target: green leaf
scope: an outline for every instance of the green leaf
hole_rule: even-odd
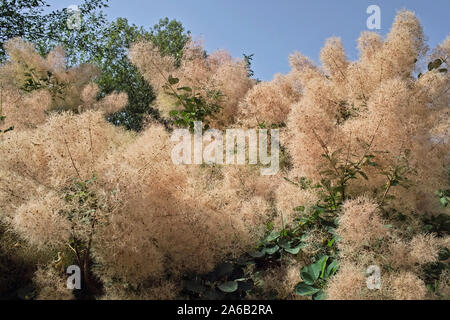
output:
[[[441,59],[438,59],[434,60],[435,61],[429,63],[428,66],[428,70],[431,71],[440,67],[443,62]]]
[[[298,246],[291,248],[285,248],[284,250],[289,253],[294,255],[298,254],[300,250],[304,245],[300,244]]]
[[[447,206],[449,202],[449,198],[445,197],[441,197],[440,200],[441,205],[445,207],[447,207]]]
[[[267,248],[266,247],[264,251],[266,251],[264,252],[270,255],[272,255],[277,252],[280,248],[278,245],[275,245],[275,246]]]
[[[326,208],[319,206],[314,206],[313,208],[317,214],[320,214],[325,212],[326,210]]]
[[[320,261],[320,278],[323,279],[324,275],[327,262],[329,257],[328,256],[324,256]]]
[[[290,244],[291,246],[291,241],[290,241],[287,239],[281,239],[278,243],[279,246],[284,249],[287,249],[291,247]]]
[[[310,268],[310,266],[303,267],[300,273],[303,282],[309,285],[314,285],[314,284],[317,279],[314,275]]]
[[[179,112],[178,110],[173,110],[169,112],[169,115],[173,117],[174,117],[178,116]]]
[[[178,90],[182,91],[181,90],[189,92],[192,92],[192,89],[189,87],[181,87],[176,89]]]
[[[443,62],[442,60],[438,58],[439,59],[437,59],[433,62],[434,66],[434,68],[437,68],[441,66]]]
[[[279,238],[280,236],[279,232],[275,231],[273,231],[266,237],[265,241],[267,242],[271,242]]]
[[[305,206],[299,206],[295,208],[294,207],[294,211],[300,212],[304,212],[305,210]]]
[[[221,292],[230,293],[235,292],[238,288],[238,282],[234,281],[228,281],[230,282],[226,282],[220,285],[218,285],[219,290],[223,291]]]
[[[310,271],[315,280],[317,280],[319,277],[321,273],[322,268],[322,264],[323,262],[321,258],[320,260],[316,261],[316,262],[309,266]]]
[[[14,130],[14,126],[12,126],[3,131],[5,133],[9,132],[10,131]]]
[[[334,237],[328,242],[328,246],[330,249],[333,245],[336,239],[336,237]]]
[[[302,296],[311,296],[321,291],[320,289],[313,287],[304,283],[300,283],[296,285],[294,292],[299,295]]]
[[[324,290],[320,290],[320,291],[314,294],[313,296],[313,300],[326,300],[327,298],[326,294],[322,291]]]
[[[339,266],[337,260],[335,260],[329,264],[326,270],[324,278],[325,280],[327,279],[334,274],[337,270]]]
[[[174,85],[178,83],[179,83],[179,79],[177,78],[175,78],[170,75],[168,79],[169,84]]]
[[[250,252],[249,255],[254,258],[261,258],[265,255],[265,251],[264,249],[260,251],[258,251],[258,250]]]

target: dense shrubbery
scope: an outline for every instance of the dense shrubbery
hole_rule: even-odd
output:
[[[131,47],[129,58],[157,94],[155,106],[170,125],[188,127],[196,120],[202,120],[211,128],[279,126],[286,164],[276,176],[260,176],[257,166],[177,166],[172,163],[170,134],[161,123],[150,123],[138,134],[112,125],[105,117],[127,105],[127,94],[114,92],[98,100],[99,88],[93,81],[98,69],[87,64],[67,68],[62,48],[56,48],[42,59],[29,43],[14,38],[5,45],[10,58],[1,66],[1,128],[0,144],[1,244],[7,254],[0,256],[1,270],[25,261],[31,266],[20,274],[34,276],[28,295],[41,299],[93,297],[104,299],[224,298],[337,299],[437,299],[449,297],[448,177],[449,159],[449,74],[446,70],[450,51],[450,37],[428,55],[420,23],[411,12],[401,11],[386,39],[367,31],[359,39],[360,60],[347,62],[340,39],[328,39],[321,53],[322,68],[297,52],[290,57],[292,72],[276,76],[272,82],[259,82],[249,77],[248,59],[233,59],[225,50],[207,54],[199,43],[188,41],[179,55],[167,54],[154,38],[141,39]],[[65,268],[75,263],[83,269],[83,292],[65,289]],[[370,264],[382,268],[381,290],[368,290],[365,272]],[[0,290],[14,295],[10,282],[4,281]],[[418,77],[420,61],[432,62]],[[39,254],[29,253],[37,247]]]

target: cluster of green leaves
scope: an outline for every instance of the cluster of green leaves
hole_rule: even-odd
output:
[[[68,246],[74,254],[74,258],[78,266],[82,269],[84,285],[82,287],[86,296],[98,294],[101,290],[102,284],[97,281],[91,274],[91,250],[93,243],[93,237],[96,225],[98,219],[97,215],[98,211],[104,207],[104,204],[99,202],[97,194],[93,190],[93,186],[97,180],[95,175],[88,180],[74,179],[72,184],[64,190],[64,199],[68,205],[68,209],[61,210],[59,214],[72,223],[72,227],[74,232],[69,240]],[[81,228],[87,230],[87,234],[79,237],[76,229]]]
[[[179,79],[169,76],[167,81],[163,88],[166,94],[175,98],[174,107],[183,109],[179,110],[172,110],[169,115],[171,116],[175,125],[182,127],[193,129],[194,127],[194,122],[199,121],[203,122],[205,125],[205,129],[209,128],[208,119],[221,110],[220,101],[223,95],[220,91],[212,91],[208,92],[208,96],[206,98],[202,95],[191,88],[186,86],[180,87],[174,87],[179,83]]]
[[[293,255],[297,255],[306,245],[305,241],[308,233],[312,228],[323,228],[329,235],[324,244],[329,249],[331,249],[337,237],[335,234],[337,223],[336,213],[338,209],[331,206],[322,200],[315,205],[309,208],[303,206],[299,206],[293,209],[299,215],[294,221],[292,226],[284,226],[281,231],[277,231],[273,230],[271,224],[267,224],[269,232],[255,251],[248,253],[253,257],[258,259],[266,256],[277,257],[280,261],[284,253]],[[311,183],[306,179],[299,179],[304,183]],[[313,187],[318,189],[318,186]],[[329,253],[334,254],[334,251]]]
[[[205,275],[199,275],[195,274],[188,276],[185,280],[184,291],[189,295],[191,299],[242,299],[250,292],[255,289],[254,279],[256,282],[260,271],[264,271],[276,266],[280,266],[285,255],[297,256],[305,245],[305,235],[303,231],[307,223],[301,223],[296,221],[294,226],[288,226],[278,231],[274,230],[272,222],[267,224],[267,233],[255,250],[249,252],[236,259],[218,265],[212,272]],[[248,273],[244,272],[248,266],[253,266],[252,272]]]
[[[152,41],[157,46],[163,55],[172,55],[175,59],[175,64],[179,66],[183,53],[183,49],[190,37],[190,32],[185,30],[182,24],[176,20],[162,19],[150,30],[128,23],[127,19],[119,18],[104,27],[98,38],[99,45],[92,60],[103,71],[96,81],[100,89],[100,96],[102,97],[115,91],[126,92],[128,96],[128,104],[124,109],[110,116],[108,120],[117,125],[121,125],[132,130],[141,131],[145,116],[149,115],[166,125],[168,125],[160,116],[158,110],[150,106],[155,98],[154,90],[143,77],[136,67],[127,58],[129,48],[134,42],[142,40]]]
[[[67,8],[53,11],[43,17],[44,23],[44,32],[36,39],[32,40],[36,45],[39,51],[42,55],[46,55],[57,46],[62,45],[66,53],[69,66],[79,65],[85,63],[93,61],[96,54],[102,47],[101,36],[105,28],[108,24],[106,16],[102,10],[108,7],[107,0],[85,0],[78,6],[81,16],[81,22],[79,30],[70,28],[67,22],[73,13]]]
[[[44,9],[48,5],[45,0],[2,0],[0,3],[0,62],[3,62],[6,58],[6,53],[3,47],[4,42],[12,38],[19,37],[33,41],[41,37],[44,32],[46,19],[43,13]]]
[[[332,187],[330,180],[322,179],[321,183],[313,183],[313,181],[304,177],[302,177],[295,181],[284,178],[289,182],[297,186],[303,190],[309,189],[314,190],[321,196],[319,201],[312,207],[299,206],[293,209],[300,215],[294,220],[298,227],[305,236],[313,229],[320,229],[325,236],[320,242],[315,244],[318,253],[313,259],[313,263],[303,268],[299,273],[303,281],[296,285],[294,292],[299,295],[304,296],[311,296],[313,300],[321,300],[326,298],[323,290],[327,282],[337,271],[339,266],[337,260],[339,254],[336,243],[340,239],[336,232],[338,224],[338,216],[343,202],[340,188]],[[352,165],[355,169],[355,179],[359,165]],[[367,161],[371,161],[372,157],[366,157]],[[331,171],[329,175],[335,175]],[[344,174],[351,174],[351,171]],[[339,168],[338,163],[335,167]],[[334,158],[330,157],[331,161]]]
[[[428,70],[431,71],[435,69],[436,69],[440,72],[444,73],[448,71],[446,68],[440,68],[441,66],[444,62],[442,59],[439,58],[433,61],[428,64]]]
[[[260,246],[254,251],[248,253],[251,257],[256,259],[267,258],[275,259],[279,261],[283,258],[283,254],[287,254],[296,255],[299,253],[301,248],[306,245],[302,241],[306,238],[300,231],[302,226],[298,226],[294,228],[285,228],[281,231],[277,231],[273,230],[262,240]]]
[[[302,280],[303,281],[296,285],[294,292],[301,296],[312,296],[313,300],[322,300],[326,298],[326,296],[323,290],[327,280],[336,273],[339,267],[337,260],[331,260],[329,256],[325,255],[320,257],[319,259],[310,265],[303,268],[300,273]]]
[[[127,56],[131,45],[140,40],[152,41],[159,49],[163,55],[172,55],[175,59],[175,64],[179,66],[183,53],[183,49],[190,38],[190,32],[185,30],[182,24],[178,20],[161,19],[154,27],[147,30],[141,27],[131,24],[124,18],[119,18],[112,22],[108,22],[101,9],[106,7],[106,2],[99,0],[90,0],[80,7],[83,18],[80,30],[69,30],[65,24],[68,14],[67,10],[63,10],[55,16],[51,41],[39,44],[43,54],[49,51],[57,44],[62,44],[66,50],[71,64],[92,63],[100,67],[101,73],[96,82],[100,87],[99,99],[113,92],[125,92],[128,96],[128,104],[124,109],[109,116],[108,120],[117,125],[124,126],[128,129],[138,131],[142,129],[144,118],[149,115],[166,125],[156,109],[151,106],[155,98],[154,90],[143,77],[138,70],[129,60]]]
[[[392,187],[400,186],[404,188],[409,188],[412,183],[409,176],[416,174],[416,170],[409,163],[410,152],[409,148],[404,150],[396,156],[391,164],[381,168],[376,161],[377,155],[390,153],[386,151],[371,150],[376,131],[369,142],[363,140],[358,138],[356,140],[363,151],[362,154],[353,154],[350,149],[350,144],[345,148],[340,148],[332,152],[319,136],[314,132],[316,138],[324,151],[322,157],[327,160],[319,166],[320,170],[321,180],[317,186],[325,191],[324,200],[331,208],[335,209],[347,199],[346,191],[350,182],[359,178],[369,179],[364,169],[370,167],[374,167],[378,169],[379,174],[386,177],[386,181],[380,203],[384,204],[385,200],[394,198],[388,195]]]
[[[6,60],[6,53],[3,47],[4,42],[15,37],[20,37],[25,40],[35,43],[40,53],[44,55],[51,51],[56,45],[63,45],[67,51],[69,63],[73,65],[89,61],[92,56],[89,54],[95,51],[97,37],[101,32],[107,20],[105,15],[101,10],[106,7],[108,0],[85,0],[79,6],[82,17],[82,22],[80,30],[75,31],[70,29],[67,22],[71,14],[66,8],[60,10],[56,10],[46,13],[46,8],[50,6],[46,0],[3,0],[0,4],[0,62]]]
[[[247,262],[238,260],[234,262],[227,262],[219,264],[212,272],[204,275],[192,275],[191,277],[187,277],[184,282],[184,291],[191,299],[220,300],[243,299],[248,292],[252,290],[254,285],[252,280],[248,277],[246,277],[243,268]]]
[[[185,46],[190,39],[191,31],[186,31],[181,22],[174,19],[170,20],[166,17],[158,21],[149,32],[149,38],[159,49],[160,53],[164,56],[169,55],[175,58],[175,64],[177,67],[180,65],[183,54],[183,50]]]
[[[383,195],[381,199],[381,204],[383,204],[386,199],[391,199],[395,198],[392,195],[388,196],[388,193],[392,187],[400,186],[406,189],[411,188],[412,182],[409,177],[418,173],[409,163],[410,150],[406,148],[395,160],[392,164],[381,170],[381,174],[387,178]]]
[[[157,110],[151,107],[151,103],[155,100],[155,95],[152,88],[143,77],[134,65],[127,58],[128,51],[133,42],[143,39],[149,39],[149,33],[142,28],[135,25],[130,25],[126,19],[122,18],[118,19],[105,26],[100,35],[98,42],[103,43],[94,54],[93,61],[100,68],[102,72],[96,81],[100,90],[100,98],[114,92],[126,92],[128,96],[128,104],[124,109],[109,116],[108,120],[114,124],[123,126],[128,129],[138,131],[142,129],[143,120],[146,115],[150,115],[157,118],[158,114]]]
[[[450,250],[447,248],[441,248],[439,252],[438,258],[437,262],[426,265],[424,269],[424,280],[428,290],[436,295],[442,299],[447,300],[450,298],[450,296],[446,296],[447,292],[440,290],[439,284],[439,280],[442,273],[447,270],[450,270],[450,266],[449,262],[450,256]]]
[[[98,179],[94,176],[90,179],[85,181],[81,181],[75,180],[65,191],[64,195],[64,199],[67,203],[71,204],[71,211],[61,211],[61,214],[70,221],[74,221],[75,219],[87,225],[91,225],[94,219],[95,213],[102,205],[98,203],[98,199],[94,191],[91,190],[91,185]]]
[[[59,99],[64,101],[65,97],[65,93],[64,90],[67,88],[68,84],[64,82],[58,80],[51,71],[47,71],[42,75],[38,75],[35,68],[29,67],[25,62],[24,65],[27,71],[24,74],[25,78],[23,83],[21,89],[26,92],[31,92],[37,90],[43,89],[47,89],[50,93],[53,100]]]
[[[340,124],[344,122],[354,116],[358,114],[360,110],[360,108],[356,107],[353,102],[350,106],[347,101],[343,100],[342,100],[338,102],[338,106],[336,118],[337,118],[337,123]]]
[[[424,280],[429,291],[444,300],[450,299],[450,296],[446,295],[448,292],[442,290],[439,286],[439,281],[442,273],[450,270],[450,250],[445,247],[441,247],[439,251],[438,260],[437,262],[429,264],[424,268]],[[440,237],[447,237],[450,233],[450,216],[446,213],[442,213],[437,215],[428,215],[423,219],[424,227],[424,231],[428,233],[433,233]],[[440,190],[436,193],[443,208],[447,207],[450,200],[450,189],[446,190]],[[447,173],[450,181],[450,168]]]
[[[252,54],[248,55],[244,53],[243,55],[247,70],[247,75],[250,79],[251,78],[254,76],[254,72],[251,67],[254,56],[254,54]]]
[[[440,202],[443,207],[447,207],[450,202],[450,189],[446,189],[448,190],[440,190],[437,192],[437,196],[439,197]]]
[[[307,208],[303,206],[299,206],[294,209],[299,215],[294,221],[292,226],[283,227],[281,231],[274,231],[272,224],[268,224],[268,233],[256,250],[249,253],[254,262],[259,268],[266,269],[281,263],[284,255],[298,256],[307,245],[308,233],[313,229],[322,229],[327,236],[319,245],[318,251],[320,255],[313,264],[302,269],[300,273],[303,281],[296,286],[295,293],[304,296],[312,296],[316,300],[325,298],[322,289],[329,278],[334,275],[338,268],[336,258],[338,253],[335,244],[338,239],[336,233],[337,221],[336,214],[339,209],[323,199],[314,206]],[[301,178],[296,184],[301,188],[323,188],[319,185],[313,185],[311,181],[305,178]]]
[[[366,152],[356,161],[351,161],[346,157],[342,157],[343,150],[339,150],[334,153],[327,153],[323,154],[332,169],[321,171],[323,179],[318,184],[303,176],[295,181],[285,178],[289,182],[304,190],[309,189],[313,190],[320,195],[320,200],[312,207],[299,206],[293,209],[298,215],[291,226],[285,226],[280,230],[274,230],[272,223],[268,223],[266,235],[257,247],[234,262],[244,265],[254,265],[253,271],[245,279],[257,279],[259,272],[282,264],[283,257],[290,256],[294,257],[300,254],[306,245],[315,245],[318,253],[312,259],[313,263],[299,270],[302,280],[295,288],[295,293],[302,296],[311,296],[313,300],[325,299],[324,289],[328,280],[339,270],[338,261],[339,253],[336,243],[339,239],[339,235],[335,232],[338,226],[338,215],[345,200],[345,189],[347,182],[353,179],[369,179],[362,169],[366,166],[377,167],[375,152],[369,152],[371,143],[360,142]],[[387,184],[391,187],[398,186],[409,187],[407,176],[415,172],[408,163],[409,152],[407,150],[396,159],[393,165],[384,169],[385,176],[389,178]],[[229,290],[234,293],[239,287],[239,280],[227,279],[214,287],[219,290]],[[310,231],[320,229],[325,236],[319,242],[312,244],[306,242]],[[196,292],[204,298],[213,297],[208,290],[208,295],[203,295],[206,291],[204,287]],[[196,278],[194,282],[188,282],[192,290],[192,285],[203,281]]]
[[[442,213],[441,214],[435,215],[428,215],[423,219],[424,227],[423,227],[425,232],[430,233],[434,233],[441,237],[445,236],[449,234],[450,234],[450,217],[448,214]]]
[[[364,151],[362,155],[351,154],[350,145],[349,145],[347,150],[340,148],[331,153],[326,145],[316,133],[316,137],[325,152],[321,156],[328,161],[320,165],[320,174],[322,177],[320,184],[324,189],[328,195],[327,202],[336,207],[346,200],[346,190],[350,181],[361,177],[368,180],[368,175],[364,172],[364,168],[368,166],[377,166],[377,164],[374,160],[376,151],[370,151],[373,141],[367,142],[357,138],[357,141],[361,146]]]
[[[433,61],[429,62],[427,68],[429,72],[434,70],[438,70],[438,72],[444,73],[448,72],[448,69],[443,67],[441,67],[445,62],[446,64],[446,60],[441,58],[438,58]],[[423,74],[424,73],[419,73],[418,78],[420,78]]]

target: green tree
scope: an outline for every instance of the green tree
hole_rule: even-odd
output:
[[[153,41],[161,50],[165,54],[174,56],[178,64],[182,56],[183,48],[189,39],[190,32],[185,30],[180,22],[166,18],[162,19],[153,28],[147,31],[140,27],[128,23],[127,19],[120,18],[106,26],[101,34],[97,51],[94,55],[93,62],[101,68],[102,74],[97,80],[102,96],[115,91],[120,91],[128,93],[129,103],[125,109],[110,116],[110,121],[118,125],[122,125],[129,129],[139,131],[142,127],[142,122],[145,115],[152,115],[156,120],[162,121],[157,110],[150,106],[155,98],[152,88],[145,80],[137,69],[128,59],[128,51],[132,43],[141,40]]]
[[[35,43],[41,54],[45,55],[57,45],[63,45],[68,55],[69,63],[73,65],[88,61],[92,58],[91,53],[97,51],[94,47],[98,44],[96,37],[98,33],[102,30],[107,22],[106,17],[101,9],[107,7],[108,0],[85,0],[79,7],[81,13],[82,19],[80,30],[72,30],[67,26],[67,21],[71,13],[65,8],[61,10],[56,10],[46,14],[44,9],[49,6],[46,0],[2,0],[0,3],[0,61],[6,60],[6,53],[3,47],[4,42],[15,37],[20,37],[25,40]]]
[[[0,5],[0,61],[4,61],[6,57],[6,53],[3,47],[4,42],[11,38],[18,37],[33,41],[42,36],[44,32],[45,22],[45,17],[43,14],[44,7],[48,6],[45,0],[1,0]]]
[[[143,118],[147,115],[151,115],[156,119],[163,122],[157,110],[150,106],[156,97],[151,87],[144,79],[135,66],[131,64],[127,57],[130,44],[142,39],[154,42],[163,54],[175,57],[177,66],[181,62],[184,47],[190,38],[190,34],[179,21],[166,18],[162,19],[149,30],[128,23],[127,19],[120,18],[112,22],[108,21],[103,9],[107,7],[108,0],[86,0],[78,7],[81,14],[81,23],[79,28],[70,28],[67,22],[72,13],[66,8],[44,14],[44,8],[48,5],[46,0],[6,0],[1,2],[0,11],[0,36],[1,44],[11,38],[19,36],[36,44],[39,53],[44,56],[59,45],[64,46],[69,66],[78,65],[84,63],[94,63],[101,69],[102,73],[96,80],[100,88],[100,98],[115,91],[128,93],[129,103],[125,109],[110,116],[108,120],[117,125],[122,125],[129,129],[139,131],[142,127]],[[6,56],[2,46],[0,53],[0,61],[4,61]]]
[[[186,44],[190,38],[190,31],[186,31],[181,22],[175,20],[170,20],[166,17],[167,18],[160,19],[159,23],[154,25],[153,29],[150,32],[150,39],[155,45],[159,47],[160,51],[163,55],[172,55],[176,60],[176,64],[179,65],[183,54],[183,49]]]
[[[82,63],[91,62],[98,54],[101,49],[102,41],[99,41],[99,34],[102,34],[105,29],[109,25],[105,13],[101,10],[107,7],[108,0],[85,0],[82,4],[78,6],[81,16],[81,21],[79,29],[75,28],[70,28],[67,22],[72,14],[68,8],[54,11],[45,16],[44,36],[39,37],[30,40],[36,44],[39,51],[42,55],[45,55],[59,45],[64,46],[68,61],[69,66],[78,65]]]

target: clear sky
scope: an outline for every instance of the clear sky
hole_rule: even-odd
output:
[[[450,0],[444,0],[377,0],[258,0],[110,0],[109,7],[106,11],[109,18],[125,17],[132,23],[146,27],[152,26],[162,17],[174,18],[182,22],[186,29],[190,30],[195,38],[202,38],[208,52],[220,49],[227,49],[234,56],[254,53],[253,69],[257,78],[270,81],[275,73],[285,73],[289,71],[288,55],[296,50],[317,61],[325,39],[332,36],[338,36],[342,38],[348,57],[353,60],[357,58],[356,41],[361,31],[367,30],[366,21],[369,16],[366,12],[368,5],[378,5],[381,9],[381,28],[378,32],[384,35],[388,32],[397,11],[404,8],[414,11],[419,18],[429,39],[428,43],[431,48],[441,42],[450,34]],[[81,0],[48,0],[54,9],[80,4]]]

